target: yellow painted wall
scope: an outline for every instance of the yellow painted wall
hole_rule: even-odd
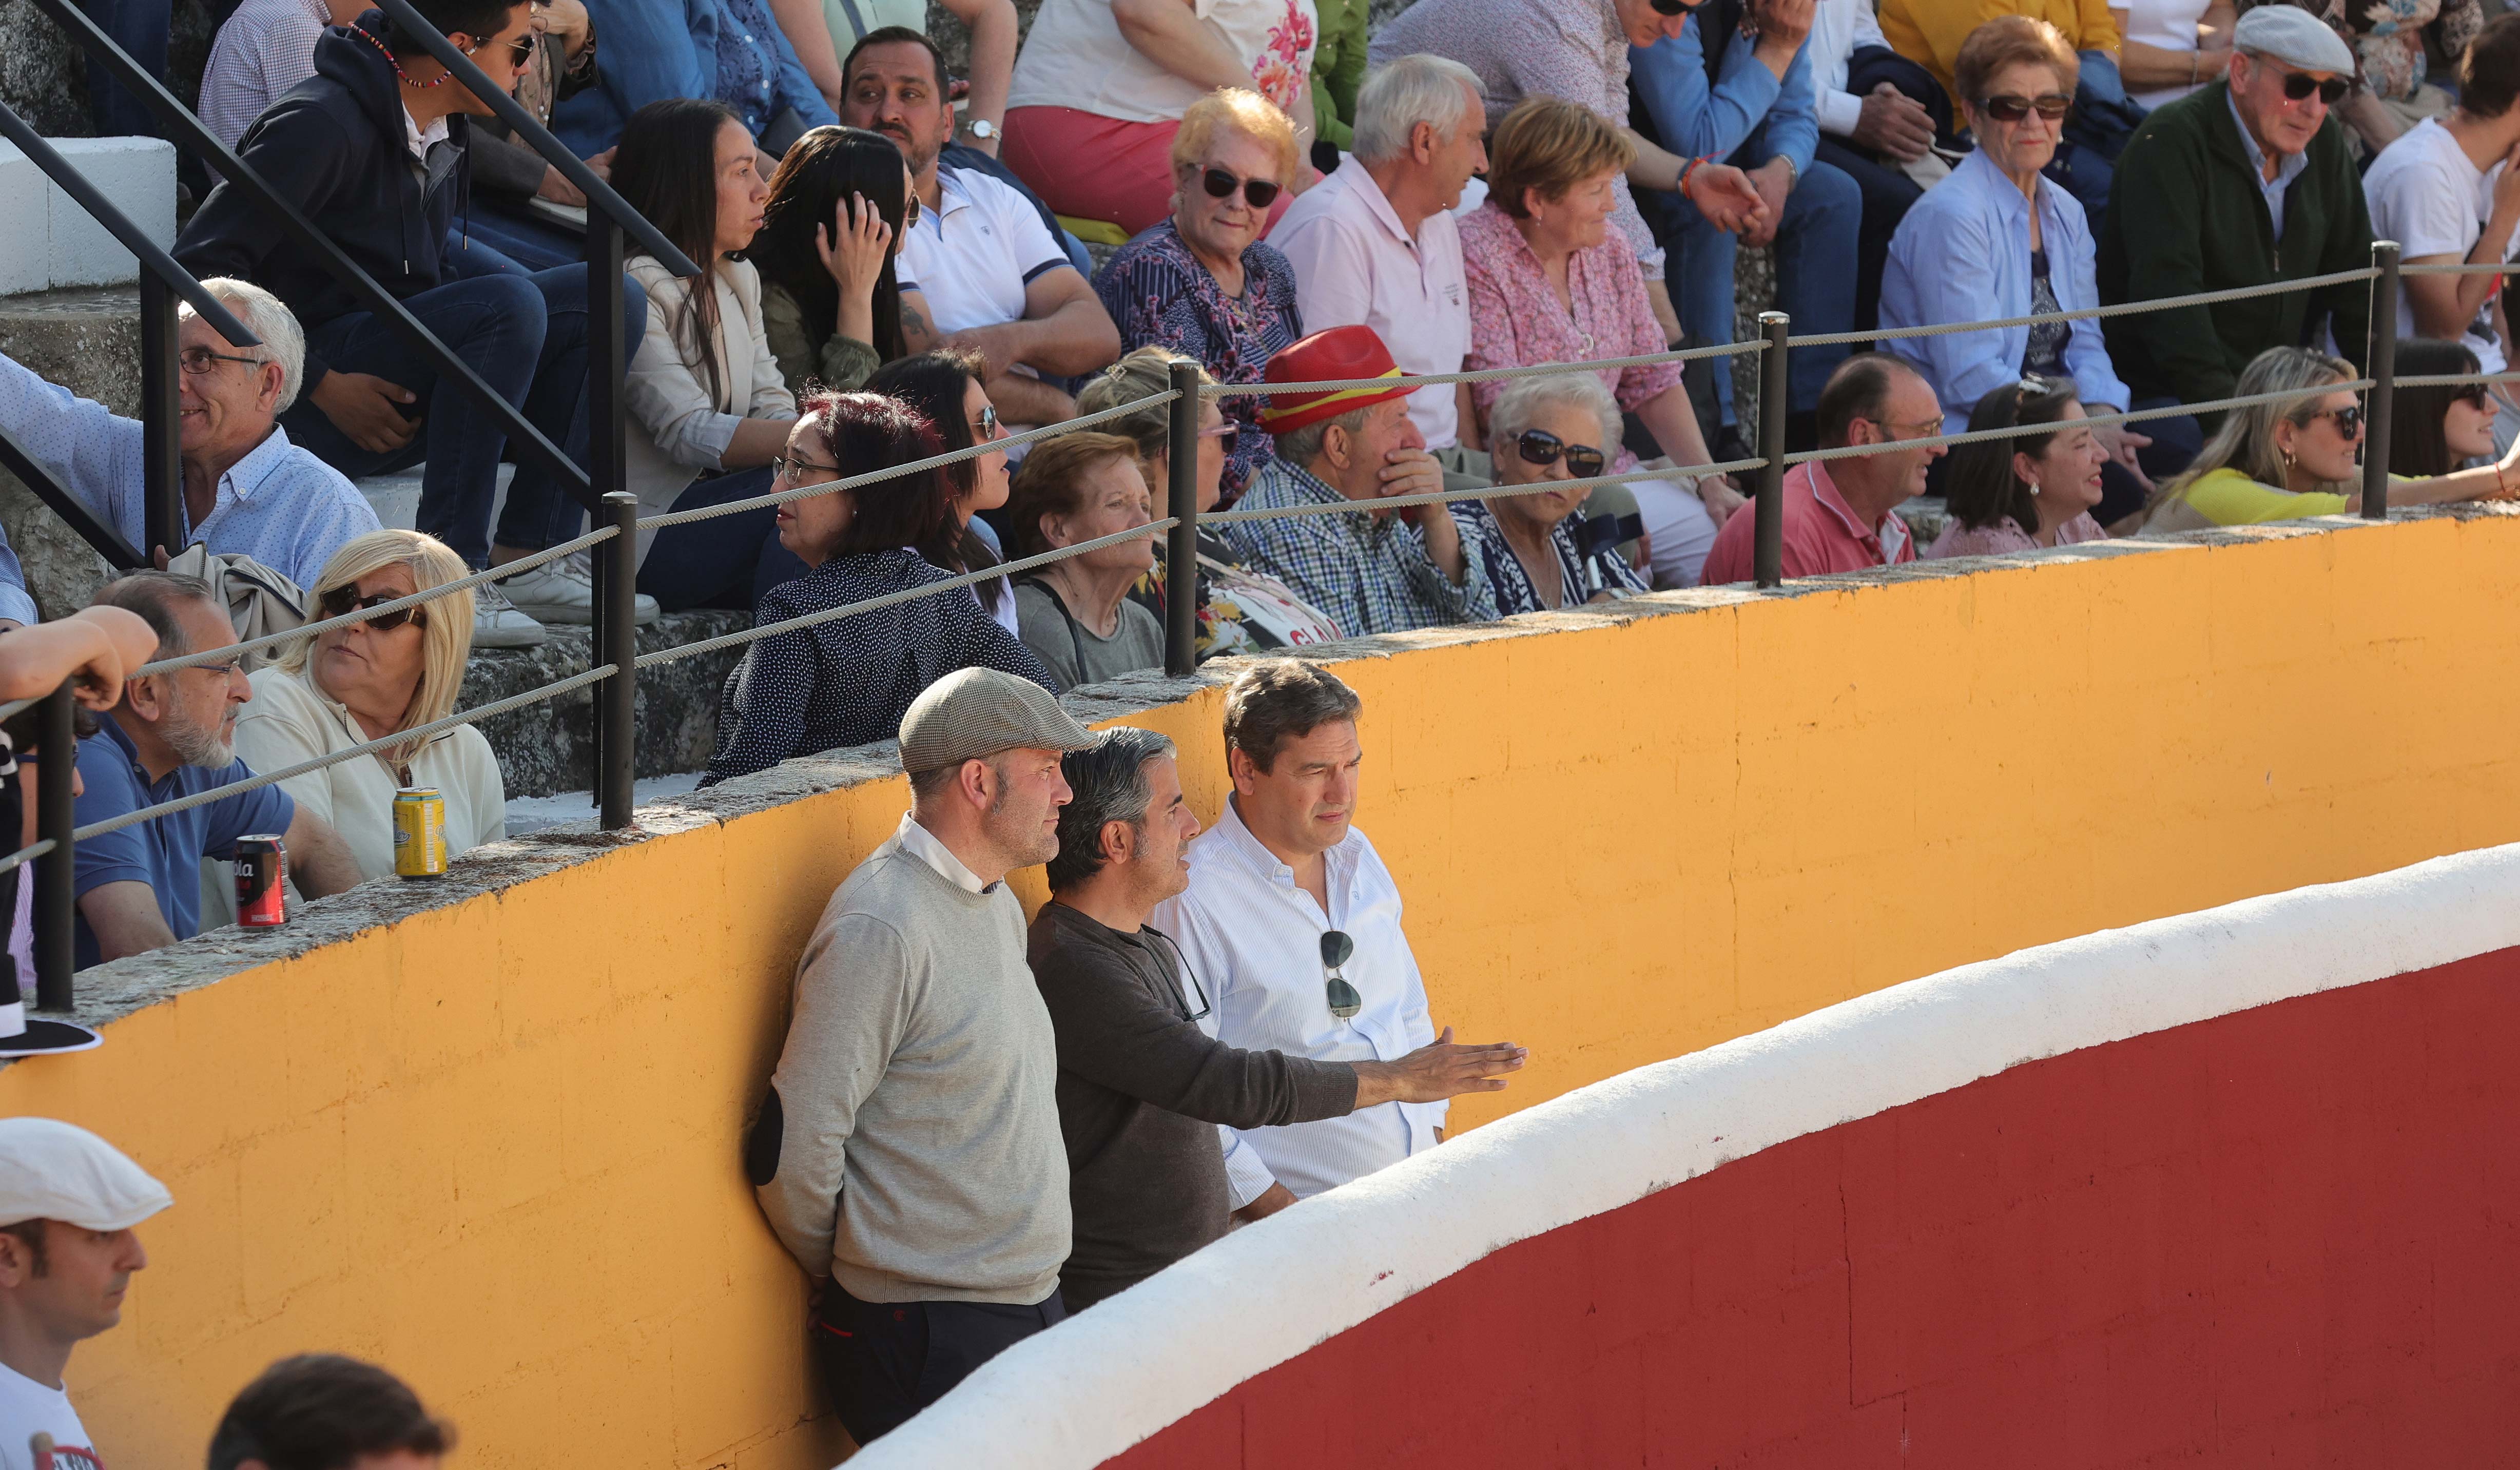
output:
[[[1511,1092],[1462,1105],[1459,1126],[1939,968],[2091,930],[2519,838],[2520,519],[2490,514],[1931,576],[1778,598],[1692,593],[1690,612],[1573,619],[1573,632],[1444,634],[1337,666],[1367,700],[1364,825],[1398,874],[1439,1023],[1532,1046],[1533,1064]],[[170,1183],[178,1205],[143,1231],[154,1257],[119,1329],[79,1350],[69,1381],[110,1464],[195,1464],[219,1404],[269,1359],[309,1348],[344,1350],[391,1363],[463,1427],[472,1467],[814,1467],[845,1446],[817,1408],[802,1356],[800,1280],[758,1219],[737,1165],[739,1131],[777,1047],[788,965],[833,883],[898,820],[907,789],[894,778],[719,823],[683,817],[666,835],[189,993],[112,1023],[103,1051],[0,1070],[0,1110],[68,1117],[112,1137]],[[1133,718],[1184,740],[1192,799],[1210,816],[1222,794],[1217,690]]]

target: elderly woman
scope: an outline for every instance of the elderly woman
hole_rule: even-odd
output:
[[[1273,354],[1303,335],[1294,273],[1285,255],[1259,241],[1268,211],[1298,164],[1294,132],[1283,113],[1253,92],[1229,89],[1202,99],[1189,110],[1173,142],[1174,208],[1171,217],[1142,233],[1116,253],[1097,278],[1097,291],[1118,328],[1124,348],[1159,345],[1194,358],[1216,380],[1233,383],[1259,382]],[[1228,498],[1238,497],[1271,452],[1271,437],[1256,425],[1266,399],[1245,396],[1222,400],[1238,428],[1224,479]]]
[[[2108,454],[2083,421],[2087,417],[2070,380],[2026,377],[2017,383],[1993,389],[1979,401],[1966,426],[1972,431],[2043,424],[2059,425],[2052,433],[1960,444],[1951,451],[1946,492],[1948,518],[1941,534],[1925,555],[1928,558],[1995,555],[2105,539],[2106,533],[2091,512],[2101,499],[2101,470]]]
[[[2056,153],[2078,75],[2078,58],[2052,24],[2014,14],[1978,25],[1959,49],[1955,81],[1978,148],[1912,207],[1894,235],[1881,290],[1881,326],[1898,329],[2097,307],[2093,240],[2081,202],[2042,172]],[[2029,375],[2067,379],[2092,415],[2130,408],[2131,393],[2115,373],[2096,319],[1890,339],[1883,347],[1915,365],[1945,407],[1947,432],[1958,432],[1981,398]],[[2113,464],[2104,469],[2104,522],[2141,507],[2146,486],[2138,471],[2166,477],[2183,468],[2200,441],[2192,419],[2149,421],[2140,434],[2114,426],[2095,429]]]
[[[253,696],[240,711],[234,740],[237,753],[254,770],[276,770],[416,729],[446,717],[454,708],[471,649],[473,594],[467,590],[321,634],[292,646],[279,661],[250,675]],[[444,800],[445,852],[451,857],[505,836],[505,786],[490,745],[476,727],[467,725],[430,736],[397,740],[371,754],[279,782],[299,807],[330,823],[347,844],[363,880],[388,876],[396,871],[392,805],[398,787],[434,786]],[[354,538],[334,555],[308,592],[317,616],[330,618],[458,581],[469,573],[461,557],[436,539],[415,531],[383,529]]]
[[[2354,368],[2342,359],[2296,346],[2264,351],[2244,369],[2233,393],[2238,397],[2292,392],[2291,398],[2229,411],[2188,473],[2161,486],[2141,524],[2145,534],[2267,522],[2360,511],[2362,503],[2360,455],[2363,412],[2356,392],[2334,385],[2354,380]],[[2520,444],[2495,465],[2422,478],[2390,480],[2389,503],[2398,506],[2502,498],[2520,487]]]
[[[1636,154],[1626,135],[1581,105],[1535,96],[1511,110],[1490,135],[1489,198],[1459,225],[1471,307],[1471,344],[1463,365],[1472,371],[1656,354],[1668,345],[1649,303],[1636,251],[1623,233],[1606,227],[1618,200],[1614,185]],[[1718,477],[1631,482],[1650,543],[1656,586],[1693,586],[1719,524],[1742,500]],[[1598,377],[1623,410],[1637,414],[1666,456],[1682,467],[1709,461],[1677,363],[1599,371]],[[1472,401],[1481,419],[1491,418],[1505,381],[1472,384]],[[1638,458],[1613,437],[1615,473],[1635,468]]]
[[[1295,158],[1309,157],[1315,113],[1309,77],[1318,35],[1312,0],[1044,0],[1016,61],[1006,117],[1005,160],[1060,216],[1110,223],[1133,236],[1164,218],[1178,184],[1178,134],[1194,105],[1219,89],[1253,91],[1293,122]],[[1300,193],[1313,175],[1292,166],[1278,182]]]
[[[1458,502],[1451,507],[1457,519],[1481,531],[1476,539],[1496,593],[1500,617],[1610,599],[1614,593],[1645,591],[1645,581],[1617,550],[1615,533],[1597,544],[1579,544],[1568,523],[1587,503],[1588,491],[1552,489],[1530,494]],[[1623,422],[1616,402],[1597,378],[1586,374],[1563,374],[1516,380],[1496,400],[1489,416],[1491,453],[1499,486],[1544,484],[1601,475],[1608,460],[1603,446],[1618,444]]]
[[[1017,584],[1016,601],[1023,642],[1065,687],[1098,682],[1134,670],[1163,666],[1165,631],[1152,612],[1127,595],[1150,567],[1154,536],[1148,535],[1050,563]],[[1153,517],[1134,440],[1114,434],[1081,431],[1039,443],[1014,474],[1010,510],[1016,557],[1031,557],[1148,524]]]
[[[1207,527],[1199,529],[1197,551],[1195,656],[1199,659],[1335,641],[1340,635],[1334,622],[1280,581],[1242,565],[1232,548]],[[1167,392],[1171,363],[1189,359],[1161,347],[1144,347],[1130,353],[1088,383],[1077,395],[1078,414],[1091,415]],[[1170,404],[1149,403],[1138,412],[1105,422],[1103,429],[1135,441],[1154,519],[1170,515]],[[1229,449],[1241,430],[1225,418],[1214,398],[1201,402],[1198,452],[1192,474],[1201,512],[1218,505]],[[1128,594],[1163,623],[1166,615],[1168,544],[1156,537],[1153,564]],[[1202,384],[1216,380],[1199,368]]]
[[[718,747],[701,785],[769,768],[788,758],[894,738],[910,703],[936,679],[967,666],[993,667],[1058,690],[1047,668],[969,597],[952,590],[759,639],[730,675],[720,704]],[[918,552],[951,516],[952,482],[932,469],[782,504],[776,512],[780,541],[809,568],[808,574],[765,593],[755,617],[758,627],[951,580]],[[781,490],[826,484],[940,454],[939,439],[922,416],[893,399],[871,393],[842,393],[810,398],[775,467]]]

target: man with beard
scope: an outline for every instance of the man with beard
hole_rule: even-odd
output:
[[[1024,908],[1004,882],[1008,873],[1057,855],[1058,811],[1071,799],[1060,757],[1095,742],[1038,685],[993,669],[966,668],[931,685],[904,714],[899,743],[915,803],[898,827],[835,891],[798,960],[788,1034],[746,1150],[746,1173],[780,1240],[822,1289],[809,1333],[839,1418],[861,1447],[901,1424],[1000,1351],[1066,1316],[1058,1279],[1070,1246],[1069,1180],[1055,1092],[1058,1059],[1052,1023],[1027,966]]]
[[[264,785],[79,841],[75,852],[76,964],[81,967],[164,947],[199,933],[202,861],[232,858],[238,838],[255,834],[283,834],[290,877],[304,898],[326,897],[360,881],[355,861],[337,832],[275,785]],[[252,698],[241,658],[128,679],[121,701],[78,746],[76,820],[82,826],[248,780],[254,775],[231,747],[239,706]],[[93,601],[137,613],[157,635],[158,661],[226,648],[238,641],[224,604],[207,584],[195,577],[142,570],[106,585]]]
[[[956,126],[934,44],[919,32],[888,26],[868,33],[846,59],[842,122],[882,133],[897,145],[914,176],[921,213],[902,235],[896,265],[905,341],[914,352],[940,345],[972,352],[986,359],[984,390],[1010,426],[1049,423],[1074,417],[1073,399],[1045,379],[1094,373],[1119,357],[1119,333],[1090,286],[1025,196],[993,174],[939,159]]]

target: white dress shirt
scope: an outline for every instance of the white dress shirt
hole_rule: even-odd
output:
[[[1823,132],[1840,137],[1850,136],[1861,117],[1862,98],[1845,91],[1853,50],[1869,46],[1888,46],[1877,21],[1873,0],[1818,0],[1807,47],[1812,62],[1817,120]]]
[[[985,893],[998,885],[984,882],[945,844],[916,820],[914,814],[906,812],[895,833],[903,850],[924,862],[940,875],[967,893],[977,895]]]
[[[1230,798],[1216,824],[1191,844],[1189,889],[1156,909],[1153,925],[1176,939],[1213,1004],[1201,1027],[1228,1045],[1328,1061],[1393,1060],[1435,1040],[1423,984],[1402,927],[1402,901],[1391,876],[1366,836],[1355,830],[1328,853],[1328,915],[1282,863],[1244,826]],[[1343,1118],[1245,1131],[1222,1129],[1236,1208],[1264,1193],[1273,1178],[1301,1198],[1321,1192],[1433,1146],[1450,1105],[1391,1102],[1359,1110]],[[1347,932],[1356,947],[1342,973],[1364,1001],[1358,1015],[1341,1021],[1328,1010],[1319,939],[1332,928]]]

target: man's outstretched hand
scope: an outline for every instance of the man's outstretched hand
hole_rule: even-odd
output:
[[[1436,1102],[1464,1092],[1500,1091],[1507,1087],[1507,1074],[1519,1070],[1527,1059],[1527,1049],[1511,1043],[1473,1045],[1453,1043],[1453,1029],[1447,1026],[1435,1042],[1391,1062],[1357,1062],[1358,1086],[1356,1107],[1360,1109],[1386,1101]]]

